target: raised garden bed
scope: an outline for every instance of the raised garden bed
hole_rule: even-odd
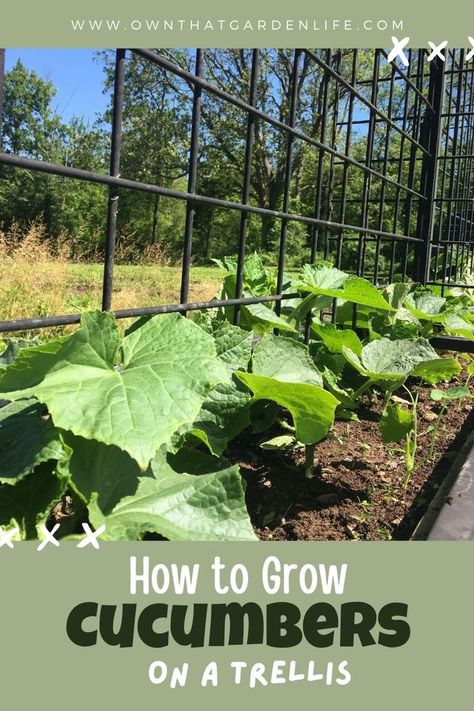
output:
[[[242,457],[242,452],[249,442],[248,438],[235,442],[229,453],[231,460],[238,462],[247,485],[246,498],[252,522],[259,539],[276,541],[347,540],[407,540],[415,536],[419,541],[427,537],[464,538],[473,532],[474,518],[471,499],[468,512],[461,521],[458,510],[467,497],[466,492],[458,499],[458,488],[466,489],[467,466],[472,477],[472,463],[463,465],[473,445],[474,413],[470,403],[453,406],[446,414],[436,439],[432,458],[422,461],[430,443],[431,433],[421,437],[419,463],[415,468],[405,489],[402,483],[405,473],[403,456],[392,443],[383,443],[378,426],[377,406],[359,411],[360,422],[336,422],[332,436],[318,445],[315,461],[315,478],[307,479],[294,467],[301,464],[303,454],[292,453],[270,457],[259,445],[263,437],[253,436],[249,451]],[[422,429],[427,430],[440,407],[429,399],[429,388],[424,388],[419,404]],[[438,512],[444,507],[443,528],[432,532]],[[463,462],[462,479],[455,485]]]
[[[412,540],[474,540],[474,433],[470,417],[467,437],[465,441],[446,476],[445,476],[427,510],[414,532]]]

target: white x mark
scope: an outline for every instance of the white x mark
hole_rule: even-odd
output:
[[[83,548],[88,545],[91,544],[95,549],[99,549],[99,544],[97,540],[98,536],[105,532],[106,528],[104,524],[99,527],[95,532],[91,530],[90,526],[86,523],[82,524],[83,529],[87,535],[77,545],[78,548]]]
[[[12,539],[19,531],[19,528],[16,527],[4,533],[0,528],[0,548],[6,545],[13,550],[14,546]]]
[[[405,66],[409,67],[409,61],[407,57],[403,51],[404,47],[409,43],[409,37],[406,37],[399,41],[395,36],[392,36],[391,39],[394,46],[393,47],[388,56],[388,61],[392,62],[398,55]]]
[[[442,44],[436,45],[432,41],[427,41],[432,51],[427,59],[428,62],[432,61],[435,57],[439,57],[443,62],[446,61],[446,56],[441,52],[448,44],[447,40],[440,43]]]
[[[48,543],[51,543],[57,547],[61,544],[54,537],[54,535],[60,527],[60,523],[56,523],[50,532],[43,524],[42,528],[42,532],[45,536],[44,540],[37,546],[37,551],[42,551]]]
[[[466,56],[466,61],[468,61],[474,57],[474,38],[470,36],[468,36],[468,39],[472,47],[472,48],[468,53]]]

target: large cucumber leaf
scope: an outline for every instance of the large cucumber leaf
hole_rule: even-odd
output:
[[[446,298],[436,295],[429,289],[419,288],[407,295],[404,302],[409,311],[419,320],[431,321],[438,322],[442,320],[441,314],[446,302]]]
[[[458,375],[461,371],[461,366],[457,360],[453,358],[436,358],[435,360],[431,360],[420,363],[416,366],[412,372],[413,375],[421,378],[430,384],[436,384],[443,381],[449,381],[453,376]]]
[[[412,284],[407,282],[398,282],[389,284],[384,288],[382,293],[385,299],[397,310],[401,307],[405,298],[412,288]]]
[[[250,424],[249,414],[251,397],[248,391],[239,380],[232,378],[229,383],[221,383],[211,390],[203,404],[192,427],[186,426],[178,434],[177,441],[182,441],[182,435],[189,432],[203,441],[213,454],[219,456],[223,453],[228,443],[232,439]],[[215,341],[217,354],[229,370],[230,375],[236,370],[241,368],[246,370],[251,356],[254,335],[228,322],[207,316],[201,316],[196,320],[204,330],[212,335]]]
[[[334,421],[334,413],[339,401],[332,395],[318,386],[304,383],[284,382],[268,377],[251,373],[236,372],[236,376],[244,382],[253,392],[255,401],[262,400],[270,400],[285,408],[291,413],[295,427],[297,440],[305,444],[312,444],[321,440],[328,432]]]
[[[360,358],[349,348],[343,346],[343,353],[347,361],[363,375],[378,383],[388,381],[403,382],[419,363],[437,359],[438,355],[426,339],[422,338],[396,340],[392,341],[386,338],[380,338],[364,346]]]
[[[300,291],[331,297],[357,304],[363,305],[377,309],[394,312],[396,309],[390,305],[377,288],[364,278],[347,275],[339,270],[331,267],[316,268],[306,265],[303,274],[303,280],[296,285]]]
[[[252,353],[253,334],[229,323],[228,321],[211,317],[207,314],[199,314],[195,321],[203,330],[214,338],[217,356],[228,366],[231,371],[241,368],[246,370]]]
[[[203,441],[212,453],[219,456],[223,453],[229,442],[250,424],[250,405],[251,397],[248,391],[239,380],[234,377],[230,384],[219,385],[211,391],[203,404],[199,413],[189,432]]]
[[[228,465],[224,469],[222,463],[213,459],[215,470],[208,473],[196,475],[174,471],[168,462],[164,450],[157,452],[145,474],[140,471],[135,461],[118,448],[78,438],[70,438],[69,443],[73,451],[67,469],[75,488],[87,502],[90,521],[96,528],[105,523],[106,529],[103,538],[109,540],[139,540],[147,532],[155,532],[175,541],[256,540],[246,508],[241,476],[238,467]],[[194,455],[191,449],[188,454],[191,468]]]
[[[330,352],[337,353],[342,353],[342,347],[345,346],[349,348],[359,356],[362,351],[362,343],[356,333],[350,329],[339,329],[333,324],[325,324],[313,322],[311,328],[314,334],[323,341]]]
[[[350,275],[332,266],[328,263],[323,262],[312,265],[306,264],[303,268],[301,282],[299,283],[317,288],[326,289],[340,289],[348,279]]]
[[[15,484],[35,469],[40,463],[52,460],[60,461],[67,456],[67,452],[56,429],[49,418],[40,416],[45,407],[32,398],[11,403],[0,409],[0,483],[7,484]]]
[[[328,432],[334,421],[334,412],[339,400],[322,388],[322,376],[314,365],[304,344],[281,336],[267,336],[257,344],[252,361],[252,373],[235,372],[235,375],[253,391],[253,401],[270,400],[289,410],[294,420],[297,439],[306,444],[312,444],[322,439]]]
[[[282,382],[303,383],[322,386],[323,382],[321,374],[314,364],[310,356],[306,345],[287,337],[268,335],[260,340],[256,346],[252,361],[252,369],[254,373],[277,379]]]
[[[161,315],[147,320],[126,335],[121,344],[121,362],[117,363],[119,356],[120,337],[112,315],[98,312],[83,314],[80,329],[61,343],[54,342],[47,348],[42,346],[22,351],[0,378],[0,398],[17,399],[33,395],[47,406],[55,425],[83,437],[116,446],[128,452],[144,470],[160,446],[169,441],[173,433],[182,425],[193,422],[210,390],[220,382],[229,382],[228,370],[216,354],[214,339],[189,320],[177,314]]]
[[[467,321],[462,317],[452,311],[447,311],[443,316],[444,329],[448,334],[474,340],[474,324]]]
[[[293,332],[297,330],[287,321],[283,318],[279,316],[270,308],[263,303],[252,304],[242,305],[241,310],[241,324],[250,328],[257,333],[263,335],[276,328],[282,331]],[[244,293],[243,297],[250,295]]]

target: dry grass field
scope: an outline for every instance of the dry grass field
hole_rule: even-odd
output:
[[[101,263],[71,262],[66,248],[61,245],[53,245],[44,239],[41,227],[32,226],[27,234],[20,235],[14,231],[8,234],[0,234],[0,320],[4,320],[74,313],[100,308],[103,268]],[[179,295],[181,272],[180,267],[160,264],[160,255],[146,254],[141,264],[132,265],[117,263],[114,271],[113,308],[119,309],[179,302]],[[191,267],[190,300],[207,300],[216,295],[223,273],[218,267]],[[53,330],[49,328],[48,335],[52,335]]]

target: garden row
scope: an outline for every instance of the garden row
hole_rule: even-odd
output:
[[[461,366],[456,358],[438,356],[429,339],[441,333],[474,339],[474,301],[466,288],[440,291],[397,282],[380,290],[365,279],[349,275],[325,263],[317,263],[286,279],[283,292],[299,295],[283,301],[278,315],[264,303],[242,305],[239,326],[233,324],[234,309],[215,309],[186,318],[175,313],[139,319],[121,336],[113,315],[99,312],[85,313],[77,332],[43,343],[11,342],[1,358],[0,397],[9,402],[0,411],[0,526],[18,525],[20,538],[35,538],[58,502],[67,500],[74,515],[64,517],[59,535],[73,534],[78,521],[86,517],[95,528],[106,523],[104,538],[138,540],[150,532],[172,540],[251,540],[256,537],[246,508],[243,481],[238,466],[227,459],[229,444],[238,437],[240,446],[255,433],[262,434],[261,451],[301,450],[304,454],[301,472],[288,470],[287,477],[313,478],[317,444],[329,436],[336,421],[358,421],[358,410],[372,392],[382,398],[378,423],[384,442],[401,442],[405,464],[399,485],[406,487],[419,459],[419,396],[429,386],[429,398],[440,403],[436,418],[429,424],[429,449],[434,450],[439,428],[450,401],[470,398],[469,381],[474,365],[468,363],[465,382],[454,387],[438,386],[460,376]],[[257,255],[250,255],[245,264],[243,297],[275,294],[276,271],[265,267]],[[220,263],[227,271],[219,297],[234,297],[236,281],[236,260],[229,258]]]

